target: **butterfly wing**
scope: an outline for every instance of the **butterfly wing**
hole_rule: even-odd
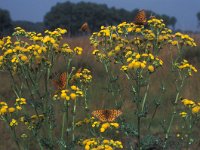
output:
[[[107,120],[109,121],[107,122],[112,122],[116,120],[117,116],[118,118],[122,113],[122,111],[114,109],[112,110],[108,110],[109,112],[109,116]]]
[[[86,22],[81,26],[80,31],[87,32],[89,32],[90,31],[89,26],[87,22]]]
[[[107,119],[106,115],[105,110],[96,110],[92,112],[92,115],[98,119],[102,122],[106,122],[107,120]]]
[[[144,10],[140,10],[137,14],[134,20],[134,23],[137,25],[145,25],[147,21],[146,16],[146,14]]]
[[[116,121],[114,120],[122,114],[123,113],[119,110],[112,109],[114,110],[97,110],[92,112],[92,115],[98,119],[102,122],[111,122]]]
[[[64,73],[61,73],[58,80],[53,80],[53,85],[54,83],[55,88],[60,90],[64,88],[65,88],[66,84],[67,76],[66,72],[62,72]]]
[[[65,72],[61,73],[61,74],[59,78],[60,85],[59,85],[61,89],[65,88],[66,84],[67,76],[66,72]]]

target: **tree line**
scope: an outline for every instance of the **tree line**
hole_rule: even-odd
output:
[[[58,3],[54,6],[51,9],[44,17],[43,22],[38,23],[34,23],[27,21],[12,21],[9,12],[6,10],[0,9],[0,34],[5,35],[11,33],[14,27],[19,26],[29,31],[33,31],[40,32],[44,31],[44,29],[48,29],[52,30],[58,27],[67,28],[70,34],[79,34],[79,30],[81,26],[84,22],[88,22],[91,31],[97,31],[103,24],[104,26],[111,25],[116,25],[124,21],[129,22],[133,22],[134,18],[138,11],[138,9],[133,9],[135,10],[130,11],[123,9],[117,9],[114,7],[109,8],[106,4],[97,4],[89,2],[81,2],[77,3],[67,2],[62,3]],[[172,17],[165,15],[159,15],[152,11],[146,10],[147,18],[152,15],[163,19],[165,23],[168,27],[175,28],[177,20],[173,15]],[[200,13],[198,13],[197,17],[200,22]]]

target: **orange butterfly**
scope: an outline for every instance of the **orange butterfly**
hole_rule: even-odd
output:
[[[65,88],[66,86],[67,76],[66,72],[62,72],[64,73],[61,73],[58,80],[53,80],[53,83],[57,90],[58,88],[60,90]]]
[[[87,22],[86,22],[81,26],[80,31],[87,32],[91,31],[90,30],[89,26]]]
[[[147,23],[146,14],[144,10],[140,10],[136,15],[134,21],[135,24],[138,25],[146,25]]]
[[[109,110],[107,109],[103,110],[96,110],[92,112],[92,115],[98,119],[102,122],[111,122],[116,121],[114,120],[122,114],[122,111],[114,109]]]

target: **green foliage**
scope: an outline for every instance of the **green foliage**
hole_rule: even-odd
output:
[[[6,10],[0,9],[0,37],[8,34],[12,32],[12,20],[11,20],[9,12]]]
[[[128,11],[124,9],[109,8],[104,4],[98,4],[87,2],[89,3],[82,2],[75,4],[70,2],[66,2],[64,3],[59,3],[55,6],[45,15],[44,19],[44,23],[46,27],[52,30],[58,27],[63,27],[67,28],[70,32],[72,34],[77,34],[79,30],[79,29],[84,22],[88,22],[89,26],[92,31],[98,31],[98,30],[102,25],[104,26],[111,25],[115,25],[125,21],[129,22],[133,22],[134,18],[134,17],[138,11],[138,9],[136,9],[132,11]],[[149,17],[152,15],[156,16],[160,18],[162,17],[165,21],[168,26],[172,26],[174,29],[174,27],[176,23],[176,18],[165,15],[160,16],[151,11],[147,11],[147,17]]]
[[[44,26],[42,22],[35,23],[28,21],[13,21],[13,24],[14,28],[17,27],[21,27],[27,31],[34,31],[38,33],[40,33],[44,31]]]
[[[199,11],[196,15],[199,23],[198,25],[200,26],[200,13]]]

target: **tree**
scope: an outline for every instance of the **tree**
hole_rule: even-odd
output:
[[[10,34],[12,31],[12,20],[11,20],[9,12],[6,10],[0,9],[0,37],[1,37],[5,35]]]
[[[13,21],[13,24],[12,22],[14,29],[16,27],[20,27],[26,30],[27,31],[34,31],[40,33],[44,31],[44,26],[42,22],[35,23],[28,21]]]
[[[97,4],[89,2],[82,2],[76,3],[66,2],[64,3],[58,3],[58,4],[51,8],[50,12],[47,13],[44,18],[44,24],[48,29],[52,30],[58,27],[63,27],[68,29],[70,33],[74,34],[78,33],[81,26],[84,22],[88,22],[89,26],[92,31],[98,31],[101,26],[114,25],[116,25],[120,23],[125,21],[128,22],[133,22],[134,18],[138,11],[138,9],[136,9],[132,11],[128,11],[124,9],[108,8],[107,5],[103,4]],[[174,21],[174,25],[170,23],[170,17],[166,15],[163,15],[166,21],[167,25],[175,26],[176,21],[175,23]],[[147,11],[147,18],[151,15],[159,16],[154,13],[154,12],[150,11]]]
[[[173,30],[175,30],[175,25],[177,21],[178,20],[174,17],[171,17],[170,19],[170,23],[172,27]]]
[[[198,22],[198,27],[200,27],[200,12],[198,12],[196,16],[197,16]]]

